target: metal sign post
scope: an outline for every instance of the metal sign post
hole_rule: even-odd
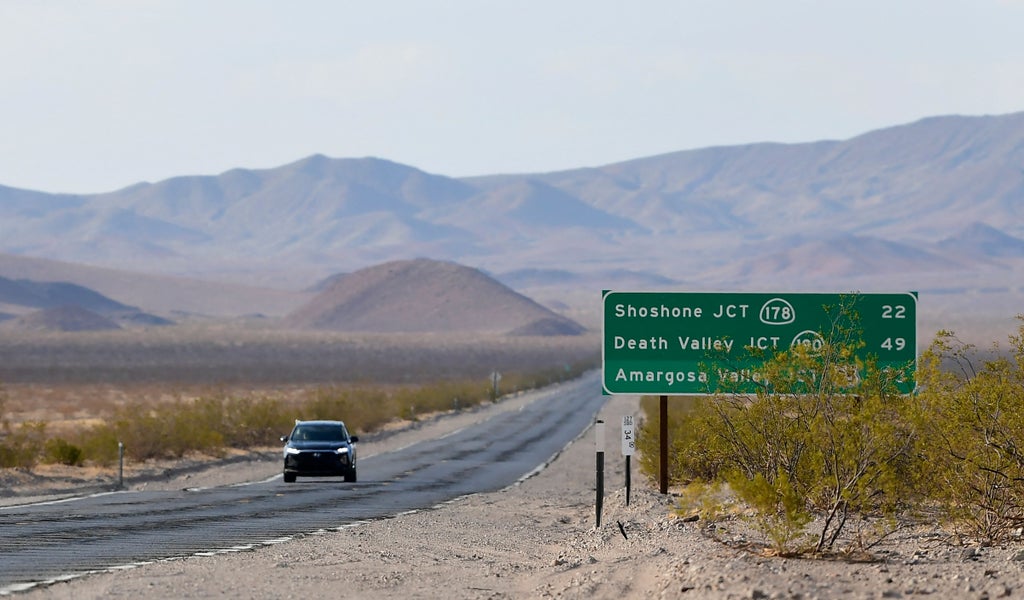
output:
[[[659,410],[659,488],[661,494],[668,494],[668,396],[660,395]]]
[[[596,449],[596,527],[600,528],[604,488],[604,465],[605,425],[603,420],[598,420],[595,425]]]

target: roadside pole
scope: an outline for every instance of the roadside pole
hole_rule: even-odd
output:
[[[604,447],[605,425],[603,420],[598,420],[595,425],[596,450],[596,527],[599,528],[601,524],[601,516],[603,503],[604,487]]]
[[[668,395],[660,395],[660,401],[659,429],[660,437],[659,443],[660,459],[660,472],[659,476],[660,490],[661,494],[668,494]]]
[[[636,447],[634,425],[634,418],[632,415],[622,416],[622,452],[625,457],[625,475],[626,497],[626,506],[630,505],[631,475],[631,457],[634,453]]]
[[[492,389],[492,400],[497,401],[499,394],[499,383],[501,380],[501,374],[496,370],[491,373]]]
[[[118,444],[118,482],[117,489],[124,489],[123,477],[123,473],[124,455],[125,448],[123,442],[119,441]]]

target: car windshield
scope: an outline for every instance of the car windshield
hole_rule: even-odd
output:
[[[339,441],[347,439],[343,426],[337,425],[300,425],[295,428],[291,436],[291,440],[302,441]]]

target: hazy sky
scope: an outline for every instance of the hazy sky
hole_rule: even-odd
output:
[[[257,0],[0,0],[0,184],[56,192],[98,192],[179,175],[216,174],[235,167],[271,168],[318,152],[333,157],[377,156],[448,176],[547,171],[604,164],[685,149],[765,141],[794,142],[848,138],[870,130],[942,114],[1000,114],[1024,110],[1024,0],[500,0],[261,1]]]

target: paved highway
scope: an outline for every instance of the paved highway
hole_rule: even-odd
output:
[[[241,486],[162,492],[119,492],[50,503],[0,508],[0,595],[34,584],[135,563],[262,544],[297,534],[335,528],[411,510],[427,508],[467,494],[494,491],[510,485],[549,460],[590,425],[606,398],[601,395],[599,373],[592,373],[578,380],[551,388],[520,411],[501,414],[476,426],[392,452],[359,459],[359,483],[343,483],[339,478],[301,479],[288,485],[279,478]]]

